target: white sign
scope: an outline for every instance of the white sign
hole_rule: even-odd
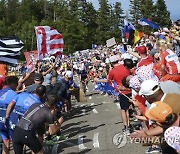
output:
[[[108,48],[113,46],[116,45],[116,42],[114,37],[106,41],[106,44]]]

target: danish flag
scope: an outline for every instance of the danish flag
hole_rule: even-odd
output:
[[[35,30],[37,39],[37,47],[40,59],[45,57],[49,57],[51,55],[58,54],[62,54],[64,46],[64,43],[62,35],[55,29],[51,27],[47,26],[38,26],[34,28],[36,29]]]

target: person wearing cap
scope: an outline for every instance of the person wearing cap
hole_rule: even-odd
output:
[[[146,66],[153,63],[153,59],[151,55],[148,55],[147,50],[148,49],[144,46],[137,46],[139,47],[135,47],[137,48],[135,49],[138,53],[141,58],[137,65],[137,67]]]
[[[151,120],[155,121],[157,125],[163,128],[163,132],[164,131],[168,128],[172,126],[180,126],[180,114],[179,116],[180,110],[178,113],[174,113],[172,107],[167,104],[163,102],[159,101],[152,104],[151,105],[149,109],[149,110],[146,111],[145,115]],[[163,142],[165,143],[161,143],[162,150],[162,154],[177,154],[177,153],[174,149],[167,145],[167,143]],[[180,138],[178,139],[177,137],[178,141]]]
[[[158,49],[160,53],[159,58],[160,58],[161,70],[162,71],[166,70],[167,72],[161,79],[161,81],[171,80],[176,82],[180,82],[180,64],[177,54],[168,48],[166,42],[163,40],[159,40],[158,44],[156,45],[158,45]]]
[[[179,94],[173,93],[166,93],[164,92],[169,90],[167,88],[167,87],[169,88],[172,86],[164,86],[167,83],[162,81],[160,85],[158,82],[151,80],[146,80],[141,84],[141,88],[140,89],[139,94],[144,96],[145,99],[151,104],[154,102],[161,101],[168,105],[172,108],[172,112],[178,114],[180,111],[180,103],[177,101],[180,100],[180,92],[177,93]],[[152,136],[158,135],[162,133],[163,131],[163,129],[161,127],[157,126],[157,127],[147,130],[144,135],[144,131],[140,131],[135,133],[136,134],[132,134],[133,137],[137,137]],[[172,88],[173,91],[175,88]],[[179,87],[178,85],[177,90]],[[171,91],[169,91],[169,92],[173,92]],[[165,87],[164,89],[163,86]],[[162,91],[162,87],[163,89]]]
[[[38,73],[36,73],[35,76],[34,80],[34,84],[31,85],[27,87],[27,88],[26,92],[31,93],[33,93],[40,84],[41,86],[44,81],[44,78],[42,74]]]
[[[179,112],[180,110],[180,104],[176,101],[179,100],[180,100],[180,92],[179,85],[174,82],[170,81],[162,82],[157,83],[159,82],[151,80],[146,80],[141,84],[141,88],[140,89],[139,94],[145,97],[148,102],[151,103],[158,101],[163,101],[163,102],[168,104],[172,107],[174,112]]]
[[[69,113],[71,109],[71,95],[74,94],[78,102],[79,100],[79,98],[76,94],[78,90],[79,92],[79,88],[73,80],[73,72],[69,70],[67,70],[64,77],[65,81],[68,83],[67,86],[68,91],[67,96],[67,101],[68,99],[67,105],[67,109]]]
[[[128,110],[130,105],[129,100],[123,95],[124,94],[126,95],[129,97],[131,96],[131,92],[129,88],[125,88],[122,83],[123,78],[130,75],[130,69],[134,68],[133,67],[133,61],[130,59],[126,59],[124,60],[124,64],[119,64],[119,58],[115,55],[110,57],[110,60],[113,67],[113,69],[109,71],[108,78],[108,82],[111,86],[112,82],[115,82],[118,86],[118,88],[123,94],[120,94],[119,96],[121,109],[121,113],[123,121],[124,126],[123,131],[124,133],[128,135],[129,134],[130,126]]]

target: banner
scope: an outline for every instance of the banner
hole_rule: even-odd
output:
[[[39,61],[38,52],[36,49],[35,51],[25,52],[24,53],[26,60],[28,69],[33,70],[35,69],[35,66],[37,62],[38,59]]]
[[[114,37],[106,41],[106,44],[108,48],[113,46],[116,45],[116,42]]]
[[[39,55],[40,60],[41,59],[45,57],[49,57],[50,56],[58,53],[62,53],[63,51],[64,45],[64,41],[62,35],[55,29],[51,27],[47,26],[37,26],[39,27],[35,27],[35,29],[37,40],[37,47]]]
[[[24,43],[18,38],[15,36],[8,36],[4,37],[0,37],[0,62],[3,62],[7,64],[17,64],[18,62],[19,57],[21,53],[22,48],[24,47]]]

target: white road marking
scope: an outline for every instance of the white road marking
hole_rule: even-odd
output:
[[[74,105],[74,108],[76,108],[80,105],[75,104],[77,105]]]
[[[121,109],[120,104],[118,103],[116,103],[118,109]]]
[[[95,113],[97,113],[99,112],[95,109],[91,110]]]
[[[84,109],[82,109],[82,115],[85,115],[86,110]]]
[[[84,146],[83,141],[83,135],[79,135],[78,140],[78,144],[79,150],[83,150],[87,148],[87,147]]]
[[[91,103],[90,107],[91,106],[94,106],[95,103]]]
[[[98,139],[99,133],[95,133],[93,139],[93,144],[94,148],[99,148],[99,143]]]
[[[106,104],[110,104],[111,103],[112,105],[112,102],[108,102],[104,101],[101,103]]]
[[[84,107],[85,105],[86,104],[82,104],[81,106],[80,104],[80,107]]]

